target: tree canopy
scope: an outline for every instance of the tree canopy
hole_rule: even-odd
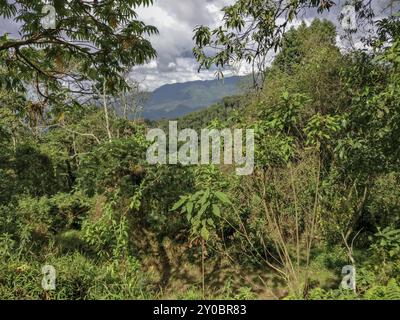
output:
[[[53,4],[55,9],[55,28],[46,28],[40,21],[49,13],[43,10],[45,2],[38,0],[21,0],[10,2],[5,0],[0,2],[0,17],[14,20],[18,25],[20,34],[18,38],[12,38],[7,34],[3,34],[0,40],[0,51],[1,67],[9,76],[0,78],[3,86],[23,89],[24,82],[34,83],[39,95],[47,99],[65,89],[69,92],[80,94],[89,94],[93,92],[92,86],[102,84],[106,80],[110,91],[126,87],[126,80],[121,75],[134,66],[147,62],[157,55],[147,37],[159,31],[153,26],[147,25],[138,19],[136,8],[143,5],[147,6],[152,4],[153,0],[102,0],[98,1],[64,0],[55,0]]]
[[[198,69],[209,69],[214,66],[222,73],[224,68],[243,62],[252,65],[253,72],[264,79],[264,72],[270,64],[269,58],[271,51],[278,51],[282,44],[283,38],[288,26],[304,12],[313,9],[321,13],[339,5],[341,1],[325,0],[272,1],[268,0],[238,0],[232,5],[228,6],[223,9],[224,16],[221,25],[216,28],[211,28],[207,26],[196,26],[194,38],[196,45],[193,52],[200,65]],[[358,15],[360,24],[366,21],[370,22],[375,13],[373,9],[371,0],[357,0],[352,2]],[[396,1],[388,0],[387,9],[395,5]]]

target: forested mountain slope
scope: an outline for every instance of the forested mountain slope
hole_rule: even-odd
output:
[[[203,109],[221,100],[225,97],[237,94],[244,90],[244,86],[250,82],[249,77],[244,77],[234,76],[218,80],[194,81],[184,83],[168,84],[161,87],[150,93],[144,107],[142,115],[145,119],[156,120],[164,118],[171,119],[179,117],[200,109]]]

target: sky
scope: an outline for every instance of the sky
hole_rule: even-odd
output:
[[[155,0],[153,6],[145,8],[139,8],[138,12],[141,20],[148,24],[156,26],[159,30],[160,34],[150,39],[158,54],[158,58],[147,65],[133,69],[133,78],[141,82],[150,90],[167,83],[173,83],[200,80],[214,79],[215,76],[213,71],[203,71],[198,74],[198,64],[193,57],[192,50],[194,44],[193,39],[193,30],[196,26],[201,25],[216,26],[222,19],[221,9],[225,6],[234,3],[234,0]],[[247,67],[245,65],[234,73],[242,75],[250,72]],[[233,75],[233,73],[228,73],[228,75]]]
[[[153,90],[165,84],[198,80],[215,79],[214,71],[202,71],[198,74],[198,64],[192,55],[193,41],[193,29],[199,25],[217,26],[222,19],[221,9],[225,6],[233,4],[236,0],[154,0],[154,5],[149,7],[141,7],[137,9],[139,19],[148,24],[156,26],[161,34],[151,37],[150,39],[158,54],[158,58],[143,66],[135,67],[130,76],[141,83],[144,89]],[[14,35],[18,33],[18,25],[14,22],[5,20],[0,17],[0,33],[9,32]],[[235,69],[224,74],[227,75],[243,75],[251,72],[251,68],[245,64],[237,65]],[[338,24],[339,8],[337,7],[323,16]],[[309,12],[299,18],[309,23],[315,16],[316,12]],[[388,0],[376,0],[375,4],[381,3]],[[346,0],[338,0],[339,4]]]
[[[154,0],[154,5],[149,7],[140,7],[136,10],[139,15],[138,19],[143,21],[148,24],[156,26],[160,32],[159,36],[154,36],[150,39],[158,54],[158,58],[147,65],[135,68],[132,72],[132,78],[142,83],[145,89],[152,90],[164,84],[197,80],[214,79],[214,71],[197,73],[198,65],[192,55],[192,50],[194,43],[192,39],[193,35],[193,29],[198,25],[204,25],[215,26],[222,20],[221,9],[225,6],[234,3],[234,0]],[[10,20],[6,20],[0,17],[0,35],[8,31],[12,36],[18,35],[18,24]],[[238,72],[242,74],[248,73],[249,70],[243,69]]]
[[[223,17],[221,10],[224,6],[233,4],[236,0],[154,0],[154,6],[138,9],[139,18],[148,24],[155,25],[159,29],[160,34],[151,38],[152,43],[158,53],[158,59],[146,65],[133,70],[133,78],[143,83],[147,89],[152,90],[164,84],[197,80],[215,79],[215,71],[202,71],[198,74],[198,64],[193,57],[192,50],[194,44],[193,39],[193,29],[199,25],[216,26],[220,24]],[[319,18],[325,18],[337,24],[340,34],[340,12],[348,0],[335,0],[337,6],[322,15],[318,14]],[[225,76],[234,75],[242,75],[251,73],[251,67],[243,63],[236,66],[235,70],[225,72]],[[294,21],[292,25],[298,25],[303,21],[310,23],[317,15],[316,10],[310,10],[300,16],[298,20]],[[383,7],[388,0],[374,0],[372,4],[374,8]],[[338,46],[342,45],[338,35]],[[361,42],[356,42],[356,46],[361,45]],[[269,59],[273,61],[273,55]],[[379,15],[379,10],[375,12]]]
[[[191,53],[194,46],[193,35],[193,30],[197,25],[218,26],[221,22],[223,15],[220,10],[225,6],[235,3],[235,0],[154,0],[154,6],[138,9],[139,18],[148,24],[154,25],[159,29],[160,35],[151,37],[151,41],[158,53],[158,59],[144,66],[135,68],[132,73],[132,77],[142,83],[146,89],[152,90],[164,84],[200,80],[215,79],[215,71],[204,71],[198,72],[198,64]],[[236,75],[244,75],[252,72],[251,67],[244,62],[235,66],[233,70],[224,72],[225,76]],[[338,18],[338,10],[333,10],[329,13],[324,16],[337,22]],[[316,12],[311,12],[306,15],[302,15],[301,19],[307,22],[311,22]],[[300,24],[300,21],[296,21],[293,25]],[[271,55],[270,59],[272,62],[273,58]]]

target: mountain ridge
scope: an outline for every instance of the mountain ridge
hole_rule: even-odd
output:
[[[143,118],[149,120],[172,119],[206,108],[218,102],[225,97],[238,94],[243,88],[249,78],[248,76],[233,76],[220,80],[216,79],[212,80],[198,80],[164,85],[149,93],[149,98],[146,102],[142,114]]]

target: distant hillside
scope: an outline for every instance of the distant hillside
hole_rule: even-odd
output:
[[[218,102],[225,97],[238,94],[249,80],[248,77],[235,76],[219,80],[195,81],[183,83],[169,84],[161,87],[152,92],[146,104],[142,115],[145,119],[154,120],[158,120],[163,118],[168,119],[173,119],[207,107]]]
[[[232,116],[234,111],[239,109],[246,105],[244,101],[247,97],[247,95],[237,95],[223,98],[220,102],[203,109],[191,113],[175,119],[173,119],[178,121],[178,130],[189,129],[193,129],[199,133],[202,129],[206,128],[210,125],[212,121],[217,120],[222,121],[226,121]],[[155,127],[160,128],[167,132],[169,127],[169,120],[165,119],[155,121],[148,121],[149,127]]]

